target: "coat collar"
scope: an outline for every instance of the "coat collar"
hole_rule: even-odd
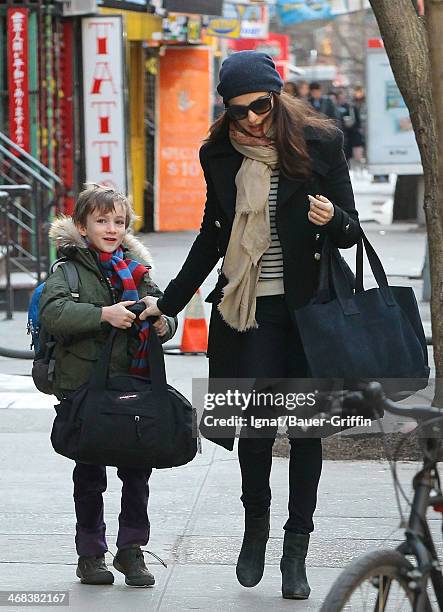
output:
[[[73,221],[72,217],[63,215],[58,217],[52,222],[49,232],[49,237],[51,241],[62,254],[67,255],[76,251],[87,251],[88,247]],[[123,240],[122,247],[128,251],[128,255],[140,263],[147,266],[153,267],[153,263],[151,255],[147,248],[132,234],[128,231]]]
[[[235,212],[235,201],[236,195],[235,178],[244,157],[232,146],[227,136],[216,143],[207,143],[205,153],[208,158],[211,169],[211,175],[218,198],[229,219],[233,219]],[[312,163],[313,172],[325,176],[329,169],[328,163],[322,159],[318,150],[318,143],[324,142],[324,137],[316,130],[310,126],[304,127],[304,133]],[[277,207],[283,206],[291,197],[307,180],[303,178],[290,179],[281,174],[277,196]]]

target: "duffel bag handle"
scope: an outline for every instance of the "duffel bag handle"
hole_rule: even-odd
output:
[[[160,341],[152,324],[159,317],[148,317],[147,320],[150,324],[147,351],[147,356],[149,367],[150,378],[153,390],[158,393],[163,393],[167,392],[167,383],[163,350]],[[108,378],[113,346],[117,333],[119,329],[113,328],[110,333],[89,379],[89,386],[97,390],[105,390]],[[145,308],[145,303],[138,302],[127,309],[137,315],[141,313]]]

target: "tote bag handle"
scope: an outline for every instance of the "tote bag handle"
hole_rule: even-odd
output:
[[[345,314],[355,314],[359,312],[353,300],[354,292],[354,280],[352,272],[342,258],[337,248],[331,246],[329,238],[326,236],[323,246],[321,257],[321,264],[319,278],[319,283],[315,302],[319,303],[331,301],[335,294]]]
[[[363,280],[363,249],[365,249],[372,272],[385,301],[388,306],[395,306],[396,304],[389,286],[383,266],[373,247],[361,229],[361,237],[357,244],[356,263],[355,292],[349,276],[345,269],[346,264],[337,249],[331,246],[329,238],[325,238],[322,252],[318,291],[316,301],[325,301],[326,296],[330,298],[333,290],[345,314],[355,314],[359,312],[353,295],[364,291]]]
[[[388,306],[393,306],[396,304],[389,286],[386,274],[382,264],[375,250],[362,229],[361,232],[361,238],[357,244],[356,261],[356,278],[355,289],[356,293],[364,292],[363,273],[363,249],[365,249],[372,272],[377,284],[381,291]]]

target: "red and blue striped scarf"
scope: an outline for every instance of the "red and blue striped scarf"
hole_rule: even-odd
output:
[[[148,268],[134,260],[123,257],[123,250],[119,248],[112,253],[108,253],[95,249],[98,254],[100,264],[110,281],[113,288],[116,289],[120,296],[120,301],[139,300],[138,288],[144,276],[148,272]],[[148,377],[149,373],[147,357],[147,351],[148,339],[150,331],[150,324],[146,321],[140,321],[138,317],[134,322],[138,330],[138,335],[140,343],[137,351],[132,361],[129,372],[133,375]]]

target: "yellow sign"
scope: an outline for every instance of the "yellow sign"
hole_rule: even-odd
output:
[[[229,38],[235,39],[240,38],[241,30],[241,21],[238,19],[215,18],[210,20],[206,30],[206,35],[211,36]]]
[[[151,40],[154,33],[162,31],[162,18],[152,15],[138,12],[109,8],[100,8],[100,14],[120,14],[124,16],[126,20],[126,33],[128,41],[142,41]]]

